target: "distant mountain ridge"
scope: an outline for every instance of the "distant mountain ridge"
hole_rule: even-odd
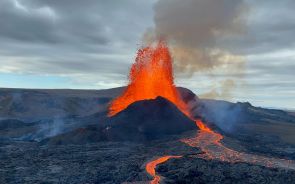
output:
[[[107,111],[108,104],[111,100],[119,95],[123,91],[125,87],[116,88],[101,90],[84,90],[62,89],[24,89],[0,88],[0,118],[5,119],[12,118],[19,119],[30,122],[48,118],[56,117],[79,116],[85,116],[100,112]],[[194,94],[183,88],[178,88],[185,99],[185,95]]]

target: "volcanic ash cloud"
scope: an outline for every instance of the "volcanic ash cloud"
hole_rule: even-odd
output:
[[[225,65],[228,58],[231,53],[217,45],[218,39],[237,35],[243,32],[245,23],[245,18],[247,7],[248,7],[244,1],[240,0],[159,0],[154,7],[154,19],[155,27],[146,31],[145,38],[146,41],[151,41],[155,39],[164,38],[168,40],[170,45],[175,62],[176,70],[187,71],[192,72],[200,70],[205,70],[212,69],[217,66]],[[239,61],[240,59],[233,57],[230,59]]]

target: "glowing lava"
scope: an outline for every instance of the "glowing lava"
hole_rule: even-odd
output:
[[[158,175],[156,175],[156,173],[155,169],[157,165],[165,162],[171,158],[179,158],[182,156],[163,156],[165,157],[161,157],[148,163],[147,162],[146,169],[147,173],[149,173],[153,178],[153,180],[149,183],[152,184],[158,184],[160,181],[160,176]]]
[[[134,64],[132,65],[129,76],[129,83],[123,94],[115,99],[111,104],[109,110],[109,116],[112,116],[123,110],[132,103],[140,100],[153,99],[159,96],[161,96],[167,99],[173,103],[186,115],[194,121],[200,130],[194,138],[180,140],[183,142],[193,147],[198,147],[206,153],[200,157],[207,159],[217,159],[229,162],[247,162],[272,167],[281,167],[295,169],[295,165],[294,161],[266,157],[237,152],[226,147],[219,142],[224,138],[221,134],[215,132],[208,127],[200,120],[195,120],[189,111],[186,105],[182,100],[174,84],[172,69],[172,60],[167,46],[161,41],[155,46],[149,46],[139,50]],[[182,156],[163,156],[146,164],[146,171],[154,178],[151,182],[151,184],[158,184],[160,181],[160,176],[156,174],[155,169],[157,165],[167,161],[169,158],[178,158]]]
[[[174,84],[172,68],[172,61],[170,53],[168,48],[162,40],[155,46],[149,46],[139,50],[134,64],[132,65],[129,76],[129,83],[123,94],[114,100],[111,104],[109,110],[109,116],[112,116],[125,109],[129,105],[134,102],[141,100],[151,99],[155,99],[156,97],[161,96],[167,99],[176,105],[183,113],[188,114],[187,111],[186,106],[181,99],[179,94]]]
[[[205,130],[200,130],[195,137],[186,139],[182,139],[181,141],[187,144],[192,147],[202,148],[200,149],[206,153],[198,156],[198,157],[206,159],[217,159],[222,161],[234,163],[239,162],[245,162],[253,164],[258,165],[275,168],[282,168],[291,169],[295,170],[295,163],[293,160],[289,160],[277,158],[268,157],[259,155],[255,155],[236,151],[228,148],[221,144],[220,140],[224,137],[219,134],[212,131],[209,132]]]

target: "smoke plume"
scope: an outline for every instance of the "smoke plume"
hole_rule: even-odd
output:
[[[55,117],[51,120],[42,120],[39,122],[39,126],[37,132],[22,137],[23,140],[31,140],[40,141],[46,138],[55,136],[60,134],[64,132],[66,128],[64,121],[61,117],[57,116],[58,117]]]
[[[203,96],[210,97],[229,97],[229,90],[235,87],[237,82],[227,78],[230,75],[234,72],[238,78],[242,77],[245,66],[245,61],[244,57],[231,52],[220,44],[221,40],[237,36],[242,36],[245,31],[246,19],[246,15],[249,7],[244,0],[158,0],[154,7],[154,27],[147,30],[144,35],[144,41],[150,43],[158,39],[165,39],[168,43],[173,57],[175,73],[187,76],[191,76],[196,72],[200,72],[210,76],[218,71],[223,71],[223,80],[220,91],[225,92],[216,92],[219,90],[215,88]],[[230,83],[234,85],[226,85]],[[224,88],[228,86],[228,90]]]
[[[217,40],[225,37],[239,34],[243,32],[245,22],[246,3],[242,0],[159,0],[155,5],[154,9],[155,13],[154,18],[155,28],[147,31],[144,37],[146,41],[152,41],[155,39],[163,38],[168,40],[174,58],[176,70],[191,72],[212,69],[215,67],[234,64],[235,61],[239,62],[240,58],[217,46]],[[229,63],[228,59],[232,59],[232,63]]]
[[[198,96],[202,98],[215,99],[219,99],[230,100],[233,96],[233,92],[237,85],[234,80],[228,79],[223,81],[221,81],[219,86],[214,86],[210,91],[200,95]]]
[[[204,120],[208,122],[212,122],[216,125],[222,130],[229,133],[234,131],[236,127],[242,121],[240,120],[245,118],[245,115],[243,110],[243,106],[239,103],[238,105],[222,101],[219,101],[217,104],[216,101],[206,100],[202,102],[202,110],[200,110],[203,118],[204,118]]]

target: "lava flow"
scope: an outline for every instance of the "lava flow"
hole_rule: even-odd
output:
[[[202,148],[200,149],[206,153],[201,156],[197,156],[206,159],[217,159],[222,161],[234,163],[239,162],[245,162],[268,167],[292,169],[295,170],[295,162],[291,160],[267,157],[259,155],[255,155],[236,151],[228,148],[221,144],[220,140],[224,139],[222,135],[211,130],[202,129],[197,133],[196,137],[180,140],[192,147]]]
[[[179,109],[181,111],[190,118],[195,121],[200,130],[194,138],[180,140],[192,147],[199,147],[205,154],[201,158],[210,159],[217,159],[233,163],[236,162],[246,162],[271,167],[282,167],[295,169],[295,163],[292,161],[281,159],[271,158],[243,153],[238,152],[230,149],[221,144],[223,137],[222,135],[212,130],[208,127],[200,120],[195,120],[189,111],[186,105],[182,100],[174,84],[172,69],[172,60],[168,48],[162,40],[155,46],[146,47],[138,51],[135,63],[131,67],[129,78],[130,82],[122,95],[112,101],[109,110],[109,116],[112,116],[123,110],[132,103],[140,100],[153,99],[159,96],[161,96],[169,100],[176,105]],[[157,184],[160,180],[160,176],[156,175],[155,169],[157,165],[162,163],[171,158],[178,158],[181,156],[163,156],[146,164],[146,171],[153,177],[152,184]]]
[[[160,181],[160,176],[158,175],[156,175],[156,173],[155,169],[157,165],[162,163],[165,162],[171,158],[179,158],[182,156],[163,156],[165,157],[161,157],[148,163],[147,162],[146,169],[147,173],[148,173],[155,178],[149,183],[152,184],[158,184]]]

